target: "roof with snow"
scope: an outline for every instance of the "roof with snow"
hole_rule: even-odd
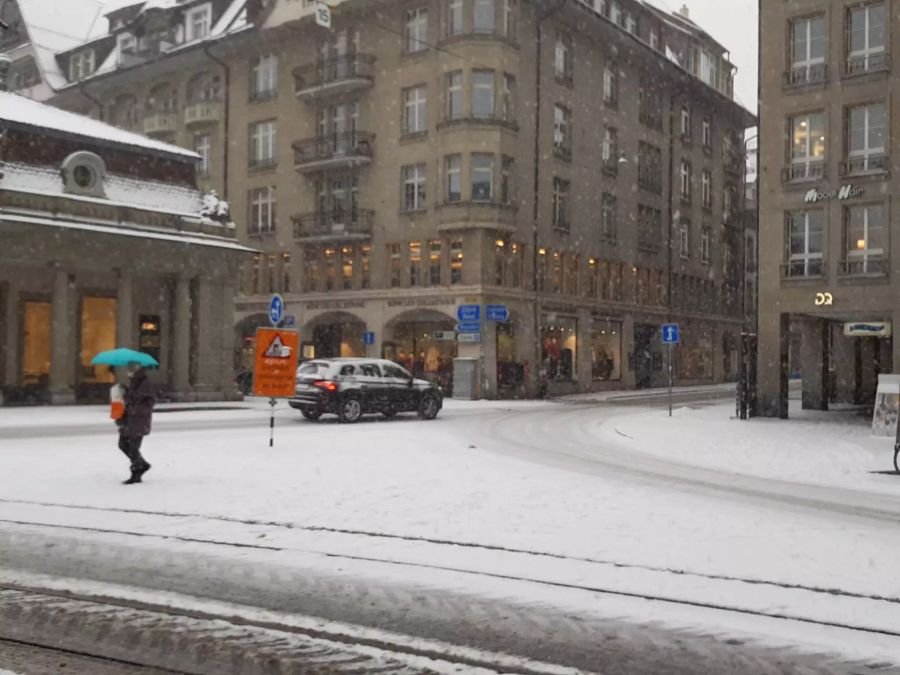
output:
[[[94,119],[59,109],[10,92],[0,92],[0,123],[9,122],[22,126],[55,131],[64,134],[97,140],[112,144],[173,155],[188,159],[199,159],[199,155],[191,151],[172,144],[164,143],[135,133],[120,129]]]

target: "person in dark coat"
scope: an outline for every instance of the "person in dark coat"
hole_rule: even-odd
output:
[[[130,459],[131,477],[123,483],[130,484],[142,482],[142,476],[152,467],[141,455],[140,449],[145,435],[149,435],[151,431],[152,413],[155,402],[155,398],[152,385],[144,368],[136,364],[129,364],[127,372],[129,381],[125,391],[125,414],[117,423],[119,427],[119,449]]]

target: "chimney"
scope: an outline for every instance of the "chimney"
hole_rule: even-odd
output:
[[[679,9],[676,13],[685,19],[690,21],[690,12],[689,8],[687,4],[683,4],[680,10]]]

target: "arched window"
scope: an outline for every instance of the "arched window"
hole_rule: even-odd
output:
[[[178,93],[176,87],[169,83],[165,82],[157,85],[151,90],[146,103],[147,112],[155,114],[176,112],[178,108]]]
[[[222,95],[221,80],[220,76],[205,71],[196,75],[188,82],[187,89],[187,93],[188,103],[196,103],[221,100]]]

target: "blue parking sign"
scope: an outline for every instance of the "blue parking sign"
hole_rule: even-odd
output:
[[[367,331],[363,333],[363,341],[366,346],[371,346],[375,344],[375,333],[371,331]]]
[[[679,328],[678,324],[664,324],[662,327],[662,342],[665,344],[679,344],[680,340]]]

